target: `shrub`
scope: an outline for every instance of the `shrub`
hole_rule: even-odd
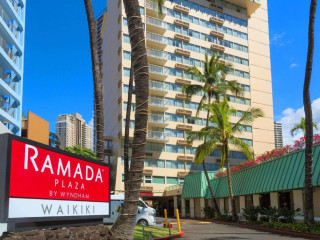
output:
[[[294,209],[290,209],[286,207],[282,208],[279,208],[279,215],[284,217],[283,221],[286,223],[294,223],[295,219],[294,218],[300,210],[299,208],[295,210]]]
[[[270,207],[268,208],[261,208],[260,211],[261,214],[267,216],[268,221],[272,222],[276,222],[278,221],[278,217],[280,216],[278,208],[274,207]]]
[[[213,208],[209,206],[208,206],[204,208],[203,208],[202,212],[203,211],[205,215],[205,218],[210,219],[214,218],[215,214],[215,212],[214,208]]]
[[[260,208],[259,207],[251,206],[247,208],[245,208],[243,209],[244,213],[244,215],[246,218],[246,220],[251,221],[257,221],[260,210]]]

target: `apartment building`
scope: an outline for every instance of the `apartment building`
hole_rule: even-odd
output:
[[[275,149],[282,149],[283,147],[283,140],[282,123],[280,122],[274,122],[274,128],[275,144]]]
[[[24,46],[25,24],[25,16],[26,0],[1,0],[0,3],[0,122],[8,128],[10,132],[17,135],[21,135],[22,101],[23,75],[24,57]]]
[[[63,114],[58,116],[56,124],[56,134],[59,138],[60,142],[60,147],[64,149],[66,147],[73,147],[77,145],[86,148],[92,148],[92,130],[90,126],[86,124],[86,122],[79,113],[74,113],[72,114]]]
[[[194,162],[194,154],[199,142],[188,145],[186,139],[188,131],[199,130],[205,126],[206,113],[202,110],[197,118],[196,112],[201,96],[193,96],[189,100],[182,92],[183,85],[198,84],[200,83],[185,71],[192,65],[202,69],[206,52],[209,56],[216,54],[220,55],[222,60],[232,64],[233,68],[226,80],[236,80],[241,83],[245,92],[241,97],[227,93],[230,104],[238,110],[231,120],[236,122],[244,111],[251,107],[259,107],[264,111],[265,117],[257,120],[252,125],[243,126],[243,133],[239,136],[253,148],[255,156],[274,148],[274,130],[269,38],[267,1],[237,0],[222,1],[192,0],[167,0],[164,5],[162,14],[158,14],[158,10],[152,1],[140,0],[140,10],[144,25],[149,66],[150,80],[149,115],[144,175],[141,191],[141,195],[152,197],[166,196],[166,192],[171,186],[183,183],[185,176],[192,172],[202,170],[202,166],[197,166]],[[108,141],[112,141],[111,180],[113,189],[116,193],[123,192],[123,175],[124,171],[123,160],[123,143],[130,67],[131,49],[128,32],[126,15],[122,1],[108,1],[108,14],[103,36],[103,67],[105,122],[105,135]],[[219,170],[220,158],[220,153],[217,149],[206,160],[208,171]],[[232,165],[247,160],[245,156],[232,146],[230,156]],[[135,97],[133,97],[130,131],[130,136],[133,137],[135,102]]]

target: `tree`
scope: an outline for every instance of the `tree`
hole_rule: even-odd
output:
[[[59,138],[55,133],[51,132],[49,132],[49,146],[57,148],[60,148],[60,142]]]
[[[239,84],[235,81],[226,81],[225,79],[232,65],[228,65],[221,61],[219,56],[213,55],[210,59],[206,53],[204,64],[204,74],[198,68],[194,66],[189,69],[188,72],[190,74],[194,77],[200,80],[201,84],[191,85],[184,87],[184,92],[190,97],[195,94],[202,93],[202,97],[199,106],[197,110],[197,116],[206,103],[211,103],[214,99],[220,102],[220,97],[226,94],[227,90],[229,90],[235,94],[239,94],[243,91]],[[205,163],[205,159],[203,157],[202,161],[203,169],[205,174],[209,189],[212,199],[214,208],[219,218],[222,217],[216,200],[213,191]],[[206,127],[208,127],[210,111],[207,111]],[[203,140],[206,141],[206,138]]]
[[[221,150],[221,163],[220,168],[227,167],[227,173],[228,185],[232,209],[232,217],[233,221],[237,221],[237,217],[235,203],[235,199],[233,194],[229,160],[229,155],[230,143],[247,157],[249,161],[253,159],[253,153],[251,147],[237,136],[242,133],[243,125],[251,124],[256,118],[265,116],[259,108],[250,108],[242,113],[242,115],[236,123],[231,123],[230,117],[236,113],[236,110],[230,106],[226,98],[222,102],[218,102],[206,105],[204,108],[211,113],[210,114],[209,120],[212,126],[205,127],[199,131],[194,131],[189,134],[188,141],[191,142],[194,140],[200,140],[207,139],[202,144],[198,146],[195,155],[196,163],[201,163],[205,158],[207,156],[217,149]]]
[[[89,29],[90,41],[91,54],[92,66],[93,77],[94,93],[94,104],[95,114],[94,114],[96,126],[95,125],[97,137],[97,145],[96,149],[97,153],[97,160],[102,161],[104,160],[104,119],[103,98],[103,94],[102,92],[103,88],[102,81],[102,77],[99,60],[98,49],[98,43],[96,27],[96,22],[94,16],[92,4],[92,0],[84,0],[84,3],[86,11],[88,25]]]
[[[78,145],[77,145],[73,147],[67,147],[66,146],[65,151],[81,156],[95,160],[96,160],[96,153],[94,153],[91,149],[87,148],[83,148]]]
[[[305,116],[305,134],[306,138],[305,157],[305,186],[304,217],[304,222],[309,224],[314,222],[313,193],[312,175],[313,169],[312,171],[313,154],[312,150],[313,146],[313,129],[312,110],[310,98],[310,91],[309,91],[311,79],[313,61],[314,47],[314,27],[316,14],[317,0],[311,0],[309,18],[308,43],[308,51],[306,64],[305,77],[303,91],[303,97]]]
[[[305,137],[306,135],[306,129],[305,122],[305,118],[301,118],[300,123],[296,123],[293,127],[290,132],[293,137],[294,135],[297,131],[302,130],[304,134]],[[312,125],[313,128],[317,130],[318,130],[318,128],[317,123],[313,122]]]
[[[132,67],[134,70],[133,74],[135,83],[136,106],[135,117],[135,125],[133,142],[132,147],[132,154],[130,167],[126,185],[125,198],[122,211],[113,226],[112,229],[116,236],[122,239],[132,239],[133,237],[137,211],[144,164],[146,139],[148,115],[149,78],[149,73],[147,55],[146,49],[145,36],[140,13],[139,0],[125,0],[123,1],[128,21],[128,27],[131,46],[131,55]],[[160,6],[164,1],[162,0],[158,0]]]

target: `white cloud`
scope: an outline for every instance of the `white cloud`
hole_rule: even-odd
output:
[[[289,68],[292,68],[290,69],[297,67],[299,65],[297,63],[294,63],[290,64]]]
[[[282,113],[279,121],[282,122],[283,130],[283,139],[284,145],[292,145],[294,141],[294,140],[298,139],[303,136],[303,132],[300,132],[296,135],[293,137],[291,136],[290,131],[294,125],[295,124],[299,122],[300,122],[301,118],[305,116],[304,109],[302,106],[301,108],[300,108],[296,110],[292,108],[288,108],[283,111]],[[314,122],[318,123],[319,129],[320,127],[320,97],[312,102],[313,120]]]
[[[284,43],[283,42],[283,38],[286,34],[286,32],[281,32],[283,33],[277,33],[273,34],[270,40],[270,43],[273,44],[280,45],[281,47]]]

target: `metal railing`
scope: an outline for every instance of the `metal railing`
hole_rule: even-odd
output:
[[[156,18],[151,17],[147,16],[146,21],[146,23],[160,28],[165,29],[166,29],[166,26],[164,22]]]
[[[11,107],[9,102],[8,102],[1,98],[0,101],[0,108],[12,117],[15,118],[16,113],[16,109]]]
[[[168,141],[169,139],[169,134],[165,132],[157,131],[148,131],[148,138],[151,139],[161,140]]]
[[[12,21],[1,6],[0,7],[0,16],[6,24],[10,30],[19,42],[20,33],[14,25],[13,20]]]
[[[166,60],[168,56],[169,55],[165,52],[159,50],[148,48],[147,51],[148,56],[154,57],[157,58]]]
[[[17,65],[18,65],[19,58],[10,46],[6,40],[0,35],[0,46],[6,53],[11,60]]]
[[[164,124],[168,124],[169,122],[169,117],[165,117],[164,115],[156,114],[150,114],[149,117],[149,122],[158,123]]]
[[[168,39],[160,35],[149,32],[147,32],[147,40],[153,41],[154,42],[158,42],[156,43],[167,45],[168,43]]]
[[[169,91],[168,90],[168,85],[167,85],[162,82],[152,81],[151,79],[149,86],[150,89],[157,90],[165,92]]]
[[[157,65],[149,64],[149,72],[152,73],[163,75],[167,76],[169,74],[169,70],[167,68],[163,67]]]
[[[16,1],[17,0],[8,0],[11,4],[18,15],[20,18],[21,16],[21,12],[20,11],[21,9],[19,5]]]
[[[0,66],[0,79],[10,87],[13,91],[17,92],[17,90],[18,84],[14,81],[13,80],[13,79],[10,74],[6,73],[5,70],[3,70]]]
[[[159,98],[151,97],[149,99],[149,105],[153,106],[162,107],[167,107],[169,103],[167,100]]]

